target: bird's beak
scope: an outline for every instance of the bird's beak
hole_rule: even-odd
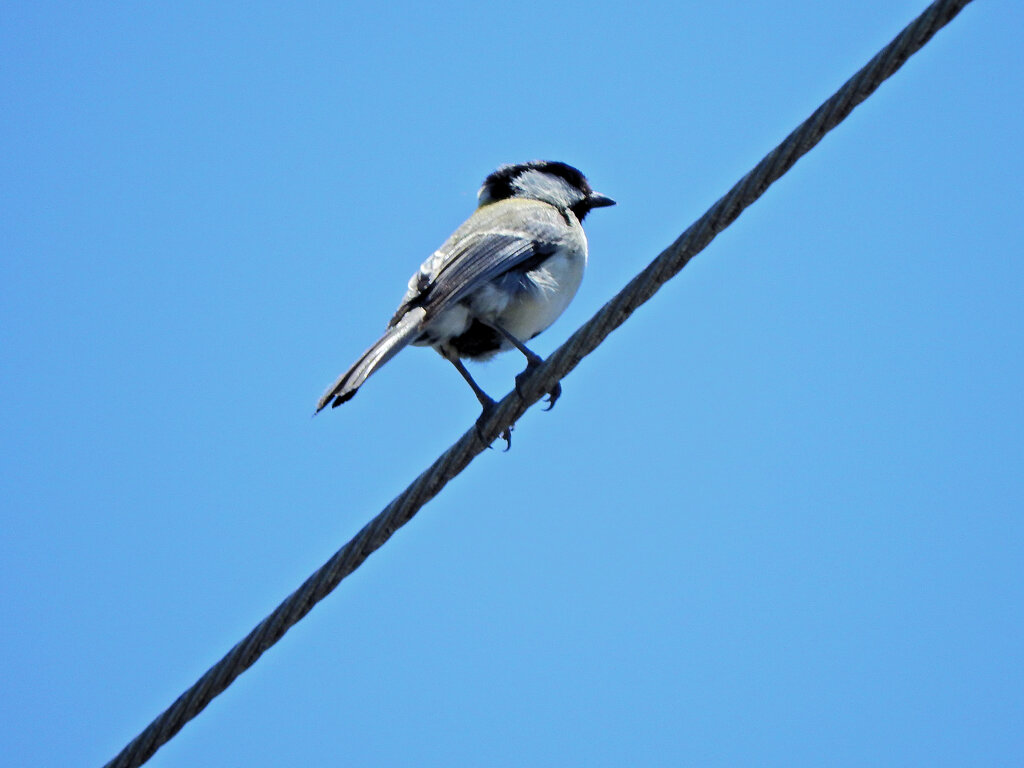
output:
[[[591,192],[587,198],[590,209],[596,208],[612,206],[616,204],[614,200],[598,192]]]

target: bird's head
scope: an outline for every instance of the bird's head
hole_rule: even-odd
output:
[[[548,203],[562,210],[571,210],[581,222],[592,208],[611,206],[615,204],[614,200],[593,190],[585,177],[579,170],[565,163],[552,161],[532,161],[525,163],[505,165],[500,167],[486,178],[478,194],[479,205],[484,205],[506,199],[515,198],[533,199]]]

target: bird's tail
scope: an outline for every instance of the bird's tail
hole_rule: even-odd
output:
[[[369,376],[406,346],[414,341],[421,331],[420,324],[426,314],[424,308],[414,308],[408,312],[354,363],[350,368],[335,381],[317,403],[317,414],[329,404],[334,408],[350,399]]]

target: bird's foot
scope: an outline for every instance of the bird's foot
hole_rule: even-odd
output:
[[[522,384],[524,380],[539,363],[533,363],[532,360],[525,370],[515,377],[515,383],[517,394],[519,394],[520,398],[526,400],[523,393]],[[550,411],[555,403],[561,395],[562,391],[561,384],[557,381],[549,392],[548,390],[546,399],[548,404],[544,411]]]
[[[477,435],[482,442],[487,442],[483,429],[483,425],[492,415],[497,406],[496,402],[488,398],[488,403],[481,400],[482,412],[475,424]],[[513,427],[510,425],[505,427],[498,436],[506,441],[505,453],[511,448],[511,434]],[[488,443],[488,448],[493,447]]]

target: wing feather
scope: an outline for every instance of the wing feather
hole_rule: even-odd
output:
[[[410,282],[409,290],[391,322],[396,323],[412,307],[424,307],[428,320],[457,303],[478,287],[534,259],[541,258],[555,252],[567,232],[564,216],[552,206],[534,201],[501,201],[481,208],[436,252],[424,264]],[[528,230],[523,227],[523,220],[531,222]]]

